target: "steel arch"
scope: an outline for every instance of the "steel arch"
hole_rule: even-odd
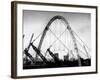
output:
[[[80,60],[79,53],[77,46],[76,40],[73,34],[73,32],[68,22],[63,16],[57,15],[52,18],[50,20],[46,26],[43,32],[39,43],[38,48],[40,50],[44,39],[48,30],[49,30],[49,28],[53,21],[57,20],[55,19],[60,19],[64,21],[65,23],[66,25],[67,23],[67,28],[69,31],[73,40],[74,44],[74,49],[76,50],[78,58],[79,58],[78,60],[79,64],[80,67],[81,65],[81,61]]]

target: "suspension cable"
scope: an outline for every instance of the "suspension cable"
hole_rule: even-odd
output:
[[[84,41],[73,31],[73,32],[82,42],[86,47],[90,50],[90,49]]]
[[[37,38],[38,40],[39,36],[44,32],[42,31],[32,42],[33,43]]]
[[[59,36],[58,38],[63,35],[63,33],[68,29],[66,28]],[[59,39],[57,39],[49,46],[52,47],[52,45]]]
[[[49,29],[51,32],[60,42],[67,50],[69,50],[64,43],[60,40],[59,39],[51,30],[52,29]]]
[[[73,31],[73,32],[82,42],[89,50],[90,51],[89,47],[85,44],[87,43],[83,43],[85,42]],[[83,47],[80,42],[76,39],[76,36],[75,38],[77,41],[82,47],[83,49]],[[64,21],[62,21],[64,24],[66,27],[66,23],[65,25]],[[83,52],[79,49],[82,53],[83,53]],[[86,55],[85,52],[84,54]]]
[[[83,46],[85,45],[82,46],[80,42],[76,39],[77,41],[84,50]],[[88,52],[87,56],[90,56]]]
[[[87,56],[82,50],[78,49],[78,50],[86,56]]]

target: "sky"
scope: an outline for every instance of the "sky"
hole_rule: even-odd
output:
[[[52,18],[57,15],[63,16],[69,23],[70,26],[74,32],[78,34],[78,35],[91,50],[91,14],[87,13],[83,13],[67,12],[56,12],[52,11],[54,12],[50,11],[46,12],[47,11],[41,11],[27,10],[23,10],[23,33],[25,36],[23,40],[24,40],[24,41],[23,45],[25,49],[28,46],[32,33],[34,33],[33,40],[42,32],[43,32],[43,31],[47,24],[50,20]],[[63,32],[65,28],[65,26],[62,22],[58,20],[59,21],[55,20],[57,21],[54,21],[50,27],[51,30],[55,33],[58,38],[59,34]],[[44,46],[45,44],[46,46],[45,42],[50,43],[50,39],[51,39],[50,37],[52,36],[52,40],[55,41],[56,39],[52,34],[51,35],[49,30],[48,33],[47,33],[43,44],[42,49],[45,49]],[[34,42],[37,47],[38,47],[39,41],[41,36]],[[65,36],[64,33],[62,38],[66,37]],[[56,41],[56,43],[59,43],[59,41]],[[46,52],[44,50],[42,51]]]

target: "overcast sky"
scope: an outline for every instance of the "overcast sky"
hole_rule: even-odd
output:
[[[90,49],[91,47],[91,15],[88,13],[77,13],[73,12],[75,13],[69,12],[53,12],[49,11],[51,12],[42,11],[24,10],[23,13],[23,34],[25,34],[24,41],[24,47],[26,47],[28,45],[30,38],[33,32],[34,34],[33,40],[34,39],[43,31],[47,24],[50,20],[50,19],[56,15],[59,15],[64,17],[69,23],[73,31],[75,31],[80,37],[87,45]],[[62,32],[63,30],[65,28],[62,28]],[[53,29],[52,27],[51,29]],[[38,46],[38,43],[37,44]]]

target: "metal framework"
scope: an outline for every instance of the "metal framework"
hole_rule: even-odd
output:
[[[70,26],[67,20],[62,16],[56,15],[58,16],[54,16],[48,23],[44,30],[39,43],[38,49],[41,50],[41,48],[42,44],[47,32],[49,29],[49,28],[53,21],[58,20],[56,19],[62,20],[66,23],[64,24],[67,24],[67,28],[69,31],[73,40],[74,45],[74,49],[75,49],[77,54],[79,66],[81,66],[81,62],[78,49],[77,46],[76,40],[74,36],[73,31]],[[37,54],[36,57],[37,59]]]

